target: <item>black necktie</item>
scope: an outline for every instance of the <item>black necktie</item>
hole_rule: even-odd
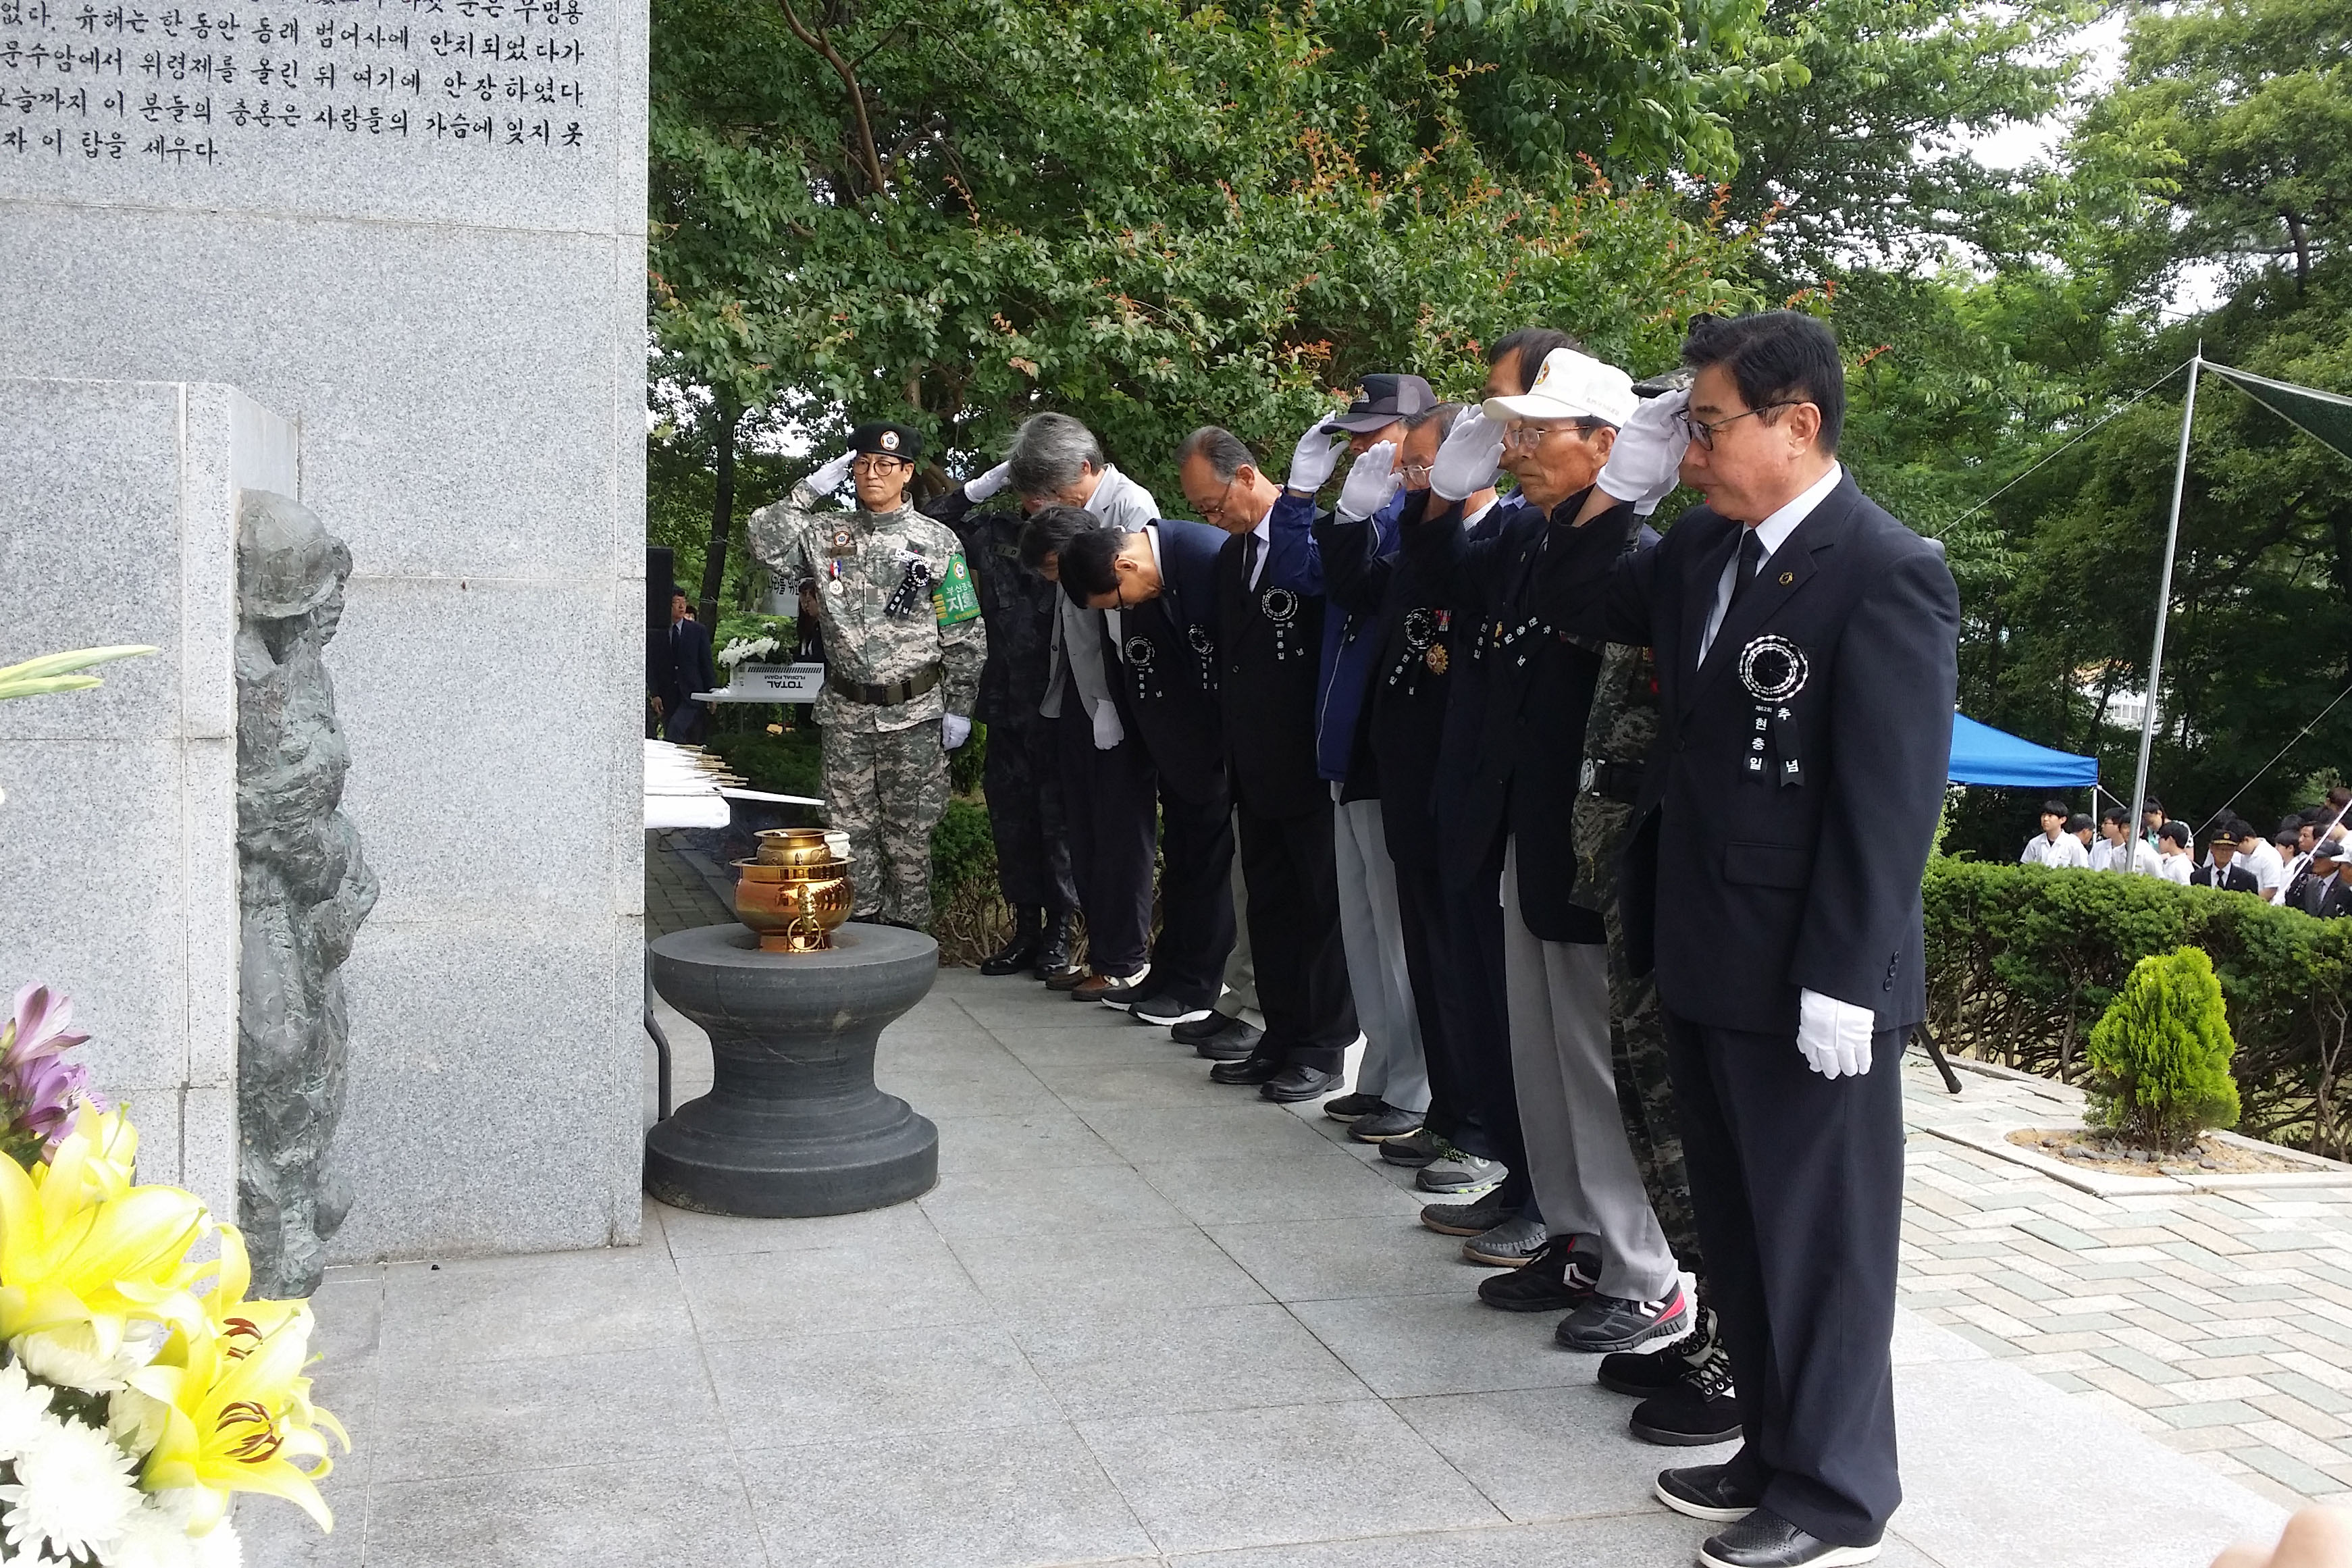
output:
[[[1757,576],[1765,553],[1758,529],[1744,526],[1737,554],[1737,565],[1733,585],[1725,616],[1727,621]]]
[[[1258,550],[1260,542],[1255,532],[1244,536],[1243,570],[1244,587],[1246,593],[1254,581]]]

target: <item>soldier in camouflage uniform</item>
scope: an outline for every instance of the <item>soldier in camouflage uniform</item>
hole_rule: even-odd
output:
[[[1602,914],[1607,934],[1612,1061],[1618,1099],[1630,1146],[1651,1205],[1678,1264],[1698,1280],[1697,1308],[1688,1334],[1660,1350],[1604,1357],[1600,1380],[1618,1392],[1645,1396],[1632,1416],[1632,1430],[1647,1440],[1676,1445],[1738,1436],[1740,1417],[1717,1319],[1704,1294],[1706,1276],[1671,1085],[1654,976],[1631,973],[1615,883],[1617,866],[1631,832],[1643,767],[1660,730],[1658,686],[1649,648],[1608,643],[1586,731],[1580,782],[1572,816],[1578,867],[1574,900]]]
[[[853,430],[849,449],[749,521],[752,552],[781,582],[814,581],[828,665],[814,716],[822,728],[824,788],[832,825],[850,836],[856,917],[920,930],[930,925],[929,837],[945,809],[949,790],[945,753],[966,740],[986,649],[986,636],[967,564],[954,531],[918,512],[905,498],[922,444],[919,431],[877,422]],[[819,500],[854,475],[857,504],[852,511],[819,510]]]

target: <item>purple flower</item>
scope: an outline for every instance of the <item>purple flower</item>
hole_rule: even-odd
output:
[[[17,1121],[45,1142],[53,1142],[71,1126],[87,1079],[86,1066],[49,1056],[8,1075],[7,1094],[13,1107],[18,1110]]]
[[[51,1056],[89,1040],[89,1033],[70,1028],[71,1000],[42,984],[26,984],[15,995],[12,1016],[5,1029],[0,1029],[0,1068],[10,1068],[21,1062]]]

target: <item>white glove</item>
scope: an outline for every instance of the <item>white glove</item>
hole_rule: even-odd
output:
[[[1448,501],[1461,500],[1494,484],[1504,446],[1504,426],[1482,413],[1459,416],[1439,449],[1432,466],[1431,487],[1438,497]]]
[[[1679,468],[1689,440],[1681,417],[1688,404],[1688,390],[1681,389],[1642,402],[1619,431],[1596,484],[1616,500],[1635,502],[1638,514],[1648,515],[1679,482]]]
[[[1328,415],[1302,435],[1295,449],[1285,488],[1300,494],[1310,496],[1320,491],[1336,470],[1343,446],[1334,424],[1337,415]]]
[[[1091,715],[1095,747],[1098,750],[1107,751],[1116,748],[1125,736],[1114,702],[1104,700],[1094,704]]]
[[[1807,990],[1801,991],[1801,1015],[1797,1044],[1811,1068],[1829,1079],[1863,1076],[1870,1071],[1874,1019],[1873,1010]]]
[[[811,475],[806,481],[810,489],[820,496],[831,495],[848,477],[856,455],[851,451],[845,451],[826,463]]]
[[[1337,510],[1344,517],[1358,520],[1367,519],[1378,513],[1392,498],[1402,482],[1402,476],[1394,472],[1395,444],[1382,440],[1354,458],[1341,491]]]
[[[1001,462],[982,474],[966,481],[962,488],[966,498],[975,504],[983,503],[1003,489],[1009,481],[1009,462]]]
[[[955,751],[969,740],[972,726],[970,718],[951,713],[944,713],[941,720],[941,735],[944,750]]]

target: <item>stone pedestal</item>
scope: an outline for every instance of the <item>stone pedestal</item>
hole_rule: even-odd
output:
[[[878,1033],[926,995],[938,973],[938,947],[929,936],[889,927],[852,922],[835,931],[833,950],[806,955],[761,952],[751,931],[732,923],[674,932],[651,943],[653,984],[663,997],[708,1033],[713,1052],[714,1087],[646,1133],[645,1190],[666,1204],[702,1212],[761,1217],[805,1216],[874,1209],[918,1196],[937,1181],[937,1130],[929,1121],[875,1086],[873,1069]]]

